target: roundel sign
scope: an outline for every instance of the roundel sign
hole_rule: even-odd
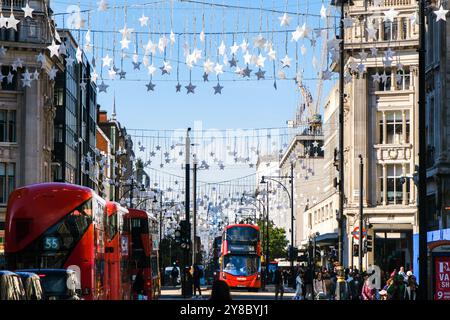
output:
[[[352,233],[350,234],[352,234],[354,239],[359,240],[359,227],[355,227]],[[366,238],[367,234],[367,230],[365,229],[363,229],[363,238]]]

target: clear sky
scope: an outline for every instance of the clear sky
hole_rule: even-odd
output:
[[[252,32],[260,30],[275,31],[291,30],[306,22],[310,29],[324,25],[323,18],[302,15],[293,16],[289,27],[281,27],[279,18],[282,14],[256,10],[248,10],[232,8],[212,7],[200,4],[174,2],[173,11],[169,1],[139,1],[133,0],[107,1],[110,7],[128,5],[126,12],[121,8],[100,13],[97,9],[97,1],[52,1],[51,5],[56,14],[65,12],[73,5],[79,5],[81,10],[94,9],[91,13],[82,13],[83,19],[88,21],[83,29],[117,31],[123,28],[126,21],[128,27],[140,32],[158,32],[150,38],[156,43],[161,34],[169,35],[171,29],[176,33],[186,32],[197,33],[197,37],[180,37],[180,43],[188,42],[192,49],[195,43],[202,50],[202,59],[192,73],[192,83],[197,86],[194,94],[187,95],[185,87],[189,82],[189,71],[184,63],[183,48],[179,59],[177,53],[177,42],[165,58],[172,59],[172,74],[163,76],[158,68],[152,80],[156,85],[154,92],[147,92],[146,85],[150,79],[142,65],[142,71],[134,71],[131,61],[135,41],[145,45],[150,37],[144,34],[132,35],[128,58],[123,61],[124,69],[127,73],[126,80],[109,81],[107,68],[103,68],[103,77],[109,86],[107,94],[101,92],[97,98],[103,109],[111,111],[115,91],[118,120],[128,128],[161,129],[173,129],[193,126],[194,121],[203,121],[203,128],[249,128],[282,127],[286,126],[286,121],[293,118],[300,96],[293,80],[285,81],[277,80],[278,91],[273,88],[273,64],[267,59],[265,63],[266,80],[257,81],[254,75],[250,81],[242,81],[240,76],[231,74],[231,70],[227,65],[224,69],[227,74],[221,75],[222,95],[214,95],[213,87],[217,84],[214,73],[210,75],[210,82],[204,83],[202,78],[204,50],[211,52],[212,60],[216,62],[215,51],[224,38],[228,53],[234,39],[239,46],[245,37],[251,45],[256,34],[238,34],[239,31]],[[211,1],[220,4],[271,9],[292,12],[306,13],[320,15],[322,0],[260,1],[237,0],[229,1],[218,1]],[[313,93],[316,89],[317,81],[308,79],[317,78],[317,71],[311,67],[313,54],[309,40],[299,40],[297,49],[288,32],[288,52],[293,62],[292,68],[285,68],[287,76],[292,79],[296,73],[294,47],[299,51],[299,69],[304,69],[305,82]],[[102,58],[114,48],[117,52],[114,61],[116,67],[121,68],[120,47],[121,34],[117,34],[114,41],[113,33],[93,33],[94,54],[97,58],[97,70],[100,75]],[[286,33],[268,33],[263,36],[273,37],[278,60],[284,57]],[[205,44],[201,44],[198,35],[201,31],[203,23],[207,34],[211,32],[226,33],[226,35],[207,36]],[[176,71],[177,65],[176,60],[181,60],[179,80],[183,87],[180,94],[175,92],[177,81]],[[163,56],[158,50],[153,59],[154,67],[159,68],[162,64]],[[139,18],[144,14],[150,18],[149,27],[140,27]],[[84,32],[74,31],[75,38],[84,43]],[[244,67],[241,51],[237,57],[240,67]],[[300,53],[303,43],[308,51],[304,56]],[[320,45],[314,54],[320,62]],[[57,16],[58,26],[62,25],[61,16]],[[67,27],[69,18],[66,14],[64,21]],[[277,73],[280,68],[278,61],[276,65]],[[139,54],[143,55],[143,49],[139,48]],[[253,73],[258,70],[253,65]],[[326,86],[330,85],[331,81],[327,81]]]

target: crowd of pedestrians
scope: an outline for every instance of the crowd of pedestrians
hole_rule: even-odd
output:
[[[419,288],[416,278],[410,270],[406,272],[402,266],[399,270],[394,270],[389,274],[382,272],[379,276],[381,279],[381,287],[377,288],[370,273],[362,272],[355,268],[349,268],[345,269],[342,283],[339,283],[336,268],[330,269],[323,269],[314,271],[298,267],[296,273],[295,282],[295,300],[333,300],[337,299],[354,300],[416,300]],[[275,282],[276,290],[276,294],[275,298],[278,299],[278,294],[285,291],[279,288]],[[283,274],[280,270],[276,274]],[[336,289],[340,285],[340,292]]]

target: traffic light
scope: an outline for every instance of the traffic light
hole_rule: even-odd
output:
[[[182,239],[182,234],[180,229],[177,229],[175,232],[175,242],[179,244],[181,243]]]
[[[373,246],[373,241],[372,243],[373,237],[369,235],[367,235],[366,248],[366,252],[372,252]]]
[[[354,244],[353,247],[353,256],[358,257],[359,255],[359,244]]]
[[[295,260],[293,261],[297,260],[299,251],[297,247],[293,247],[289,246],[288,251],[288,260]]]
[[[187,246],[185,245],[190,243],[190,225],[188,221],[183,220],[183,221],[180,222],[181,232],[181,244],[185,246],[182,247],[186,247]]]

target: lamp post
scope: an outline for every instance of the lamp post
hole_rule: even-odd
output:
[[[290,169],[292,174],[289,176],[263,176],[261,183],[266,183],[265,181],[266,179],[277,183],[283,187],[289,198],[290,207],[291,211],[291,242],[290,257],[290,261],[291,275],[294,276],[294,258],[293,254],[294,250],[294,222],[295,218],[294,199],[294,163],[292,160]],[[291,186],[291,191],[289,191],[287,187],[281,182],[276,179],[289,179]]]
[[[260,199],[258,199],[259,191],[257,191],[254,197],[250,197],[255,201],[251,202],[258,210],[260,214],[260,220],[262,223],[262,233],[260,233],[264,236],[264,240],[266,238],[264,235],[264,217],[266,216],[267,208],[263,201]],[[264,274],[262,280],[262,290],[265,291],[266,280],[265,273]],[[241,199],[241,204],[243,203],[243,199],[246,197],[245,193],[244,193]],[[268,265],[266,260],[265,264],[267,270]],[[255,202],[258,202],[260,206],[258,207]],[[262,210],[261,212],[261,208],[262,206]],[[266,242],[267,244],[267,239]]]
[[[418,121],[419,141],[419,176],[418,199],[419,248],[419,283],[422,289],[419,292],[419,300],[427,300],[428,296],[428,270],[427,259],[428,255],[427,238],[427,233],[428,229],[427,222],[427,214],[428,210],[427,205],[427,158],[426,125],[425,121],[426,115],[426,93],[425,68],[426,60],[425,15],[425,10],[426,0],[419,0],[419,20],[420,18],[419,33],[420,45],[418,50],[419,56],[419,86],[418,119],[422,119]]]
[[[270,185],[269,181],[265,181],[264,176],[260,184],[266,184],[266,235],[266,250],[265,269],[264,282],[266,285],[268,275],[269,259],[270,250],[269,247],[269,243],[270,239],[269,234],[269,207],[270,209],[269,200],[269,185]]]
[[[359,155],[360,163],[360,184],[359,205],[359,249],[358,247],[359,253],[358,251],[359,257],[359,268],[362,273],[363,269],[363,253],[364,255],[363,245],[364,241],[363,240],[364,235],[363,228],[363,193],[364,171],[364,166],[363,159],[362,155]]]

